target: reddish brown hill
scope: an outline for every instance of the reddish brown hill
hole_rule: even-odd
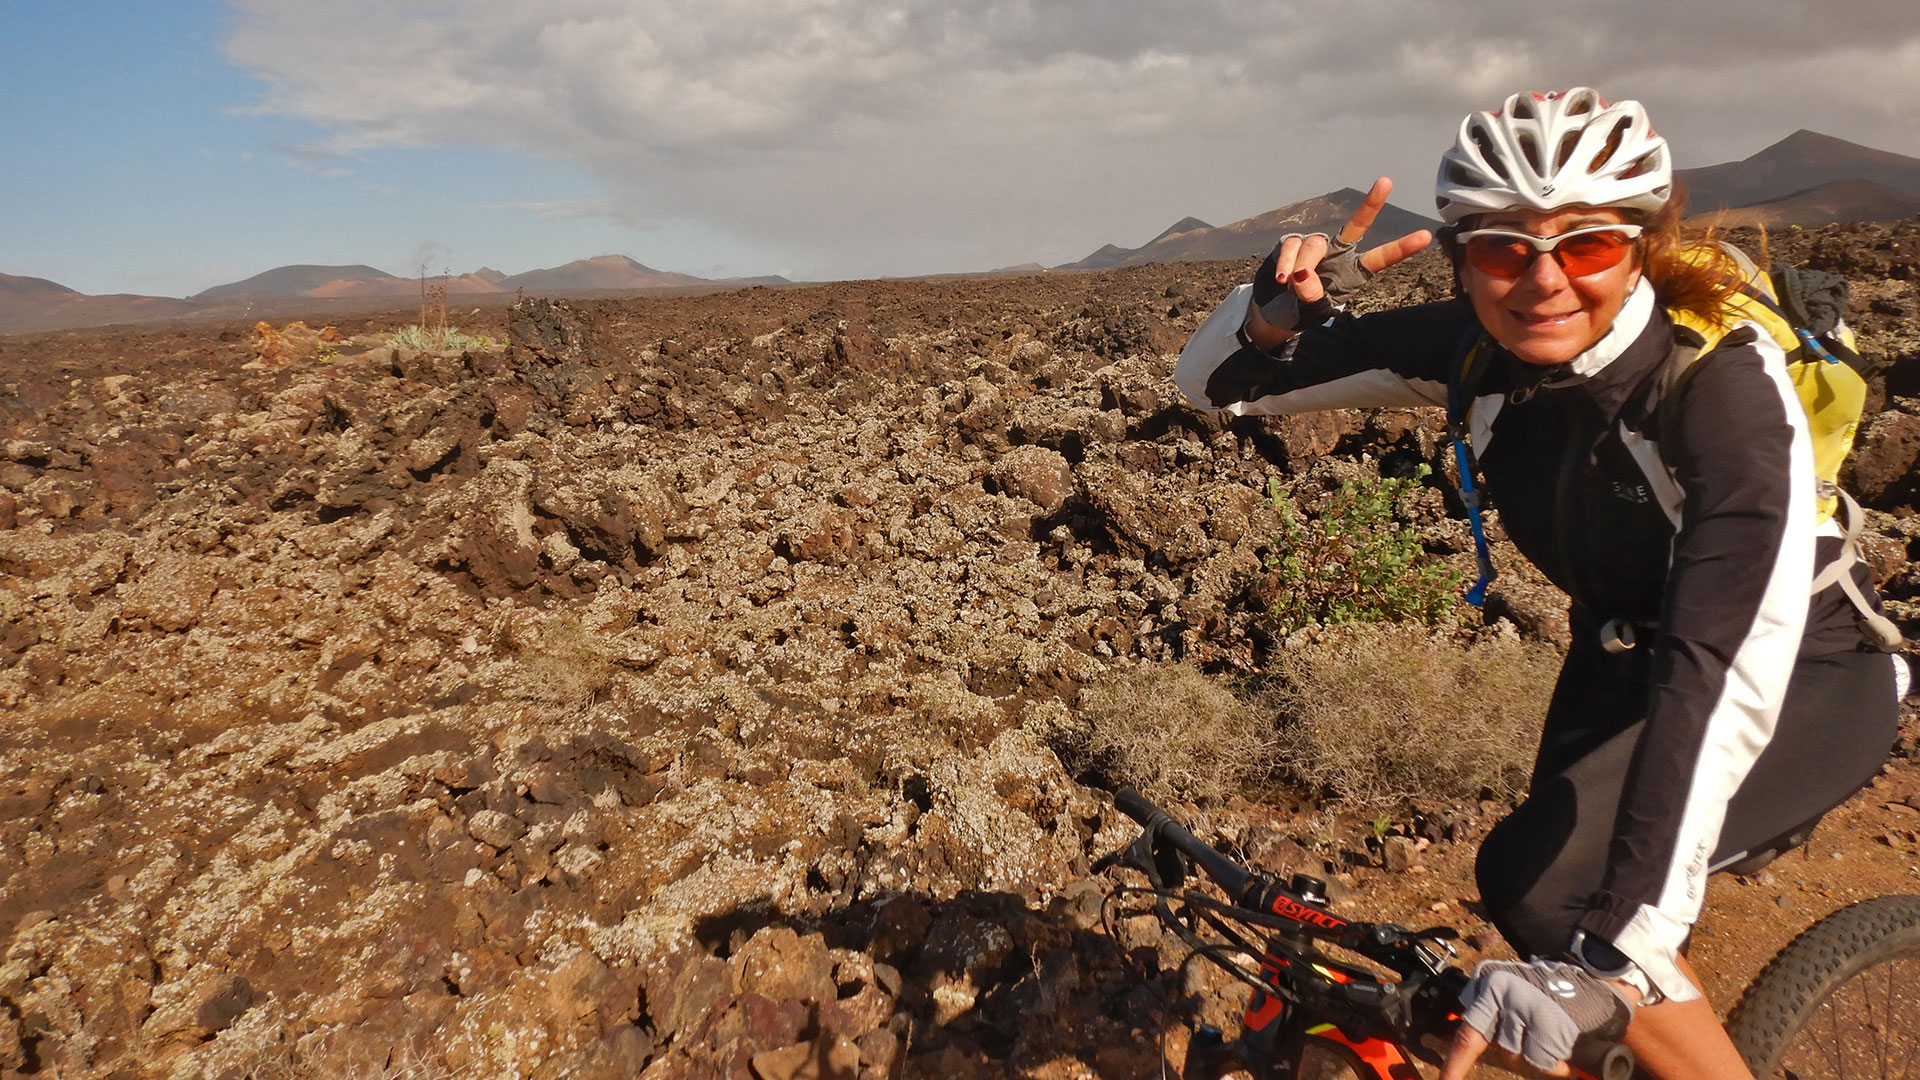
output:
[[[31,297],[76,296],[82,295],[72,289],[46,279],[0,273],[0,297]]]
[[[196,309],[198,305],[186,300],[125,294],[90,296],[45,279],[0,273],[0,334],[22,333],[164,319]]]
[[[401,278],[364,264],[340,265],[295,264],[275,268],[237,282],[215,286],[195,295],[194,299],[209,300],[270,296],[275,297],[310,296],[313,291],[338,281],[387,281],[417,289],[417,279]]]
[[[529,292],[614,291],[709,285],[709,280],[681,273],[656,270],[623,255],[605,255],[571,262],[559,267],[529,271],[504,278],[497,285],[503,291],[525,290]]]
[[[383,277],[372,279],[340,279],[326,283],[303,294],[315,298],[397,298],[419,297],[422,287],[419,279]],[[456,277],[427,279],[426,285],[431,288],[445,287],[448,295],[490,295],[506,291],[475,272]]]

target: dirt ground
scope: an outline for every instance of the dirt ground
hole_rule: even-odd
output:
[[[1094,862],[1131,830],[1069,752],[1083,690],[1139,668],[1186,662],[1223,676],[1255,673],[1283,642],[1262,599],[1278,516],[1265,493],[1328,460],[1434,464],[1414,523],[1429,553],[1463,568],[1473,559],[1432,416],[1397,409],[1262,422],[1196,414],[1168,378],[1184,337],[1250,266],[1225,262],[1025,277],[853,283],[697,297],[547,302],[453,315],[472,342],[440,353],[394,348],[383,336],[412,312],[311,327],[187,323],[0,338],[0,1077],[630,1077],[1154,1076],[1177,961],[1167,937],[1130,921],[1117,942],[1101,928]],[[1506,804],[1466,800],[1389,814],[1384,847],[1375,820],[1274,788],[1271,797],[1177,804],[1199,827],[1333,882],[1343,914],[1460,926],[1476,956],[1499,945],[1475,912],[1471,853]],[[1824,823],[1810,847],[1749,878],[1716,881],[1693,953],[1722,1005],[1779,945],[1827,910],[1879,892],[1920,892],[1920,773],[1912,717],[1883,777]],[[1885,368],[1852,481],[1871,509],[1869,547],[1895,619],[1920,635],[1915,459],[1920,453],[1919,222],[1784,238],[1778,250],[1858,275],[1856,325]],[[1448,633],[1564,639],[1565,599],[1503,549],[1500,603]],[[1373,304],[1444,296],[1449,275],[1430,258],[1383,275]]]

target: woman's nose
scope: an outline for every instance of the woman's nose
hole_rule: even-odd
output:
[[[1525,278],[1543,290],[1552,291],[1567,285],[1568,278],[1559,260],[1558,251],[1537,253],[1528,266]]]

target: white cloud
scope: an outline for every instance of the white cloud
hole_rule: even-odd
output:
[[[299,145],[276,141],[272,148],[284,156],[288,163],[299,169],[326,177],[340,177],[350,175],[352,170],[349,166],[353,159],[351,155],[332,150],[322,146]]]
[[[1813,5],[1785,0],[1685,4],[1629,0],[1606,9],[1493,0],[1470,6],[1381,1],[1152,4],[1141,0],[705,0],[569,0],[396,4],[381,0],[238,0],[229,57],[264,81],[259,110],[302,118],[327,133],[310,154],[347,155],[386,146],[475,145],[572,161],[604,184],[604,200],[526,205],[525,209],[628,223],[705,222],[776,250],[814,252],[811,275],[915,272],[1076,257],[1102,242],[1138,243],[1184,213],[1231,219],[1390,171],[1403,181],[1401,204],[1422,211],[1433,164],[1468,108],[1491,108],[1510,91],[1585,83],[1646,101],[1685,165],[1737,158],[1801,126],[1913,154],[1910,102],[1920,99],[1920,23],[1894,4]]]

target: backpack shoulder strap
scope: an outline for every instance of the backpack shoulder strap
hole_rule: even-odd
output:
[[[1862,561],[1858,541],[1864,525],[1864,513],[1856,501],[1843,490],[1835,488],[1840,501],[1844,538],[1840,555],[1819,571],[1812,583],[1812,592],[1816,594],[1837,583],[1855,608],[1862,636],[1865,641],[1883,650],[1898,649],[1905,641],[1896,624],[1871,606],[1852,575],[1853,564]]]
[[[1484,332],[1477,322],[1472,322],[1464,330],[1456,343],[1450,367],[1447,388],[1447,421],[1450,436],[1459,440],[1466,436],[1468,414],[1473,400],[1492,365],[1491,351]]]
[[[1484,604],[1487,588],[1497,576],[1484,530],[1481,495],[1474,479],[1478,461],[1470,447],[1471,435],[1468,415],[1474,396],[1492,365],[1492,351],[1478,322],[1470,322],[1457,342],[1447,384],[1447,416],[1448,434],[1453,444],[1459,477],[1459,493],[1468,514],[1471,533],[1474,540],[1478,575],[1462,597],[1476,608]]]
[[[1703,338],[1689,329],[1676,325],[1675,343],[1661,367],[1645,404],[1645,415],[1656,444],[1665,445],[1664,433],[1672,430],[1677,422],[1678,404],[1684,384],[1697,368],[1696,363],[1707,349]]]

